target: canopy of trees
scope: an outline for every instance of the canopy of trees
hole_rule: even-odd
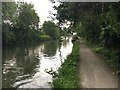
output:
[[[58,7],[54,6],[54,7],[57,11],[56,17],[59,21],[59,25],[63,25],[64,23],[71,22],[70,28],[72,29],[70,30],[77,32],[78,35],[83,38],[87,40],[98,47],[101,48],[101,52],[100,50],[99,53],[103,54],[108,62],[115,66],[119,68],[120,71],[120,37],[120,2],[113,3],[101,2],[90,2],[92,3],[84,2],[86,3],[80,2],[62,2]]]
[[[39,27],[39,18],[34,9],[34,8],[33,4],[29,3],[29,4],[25,2],[17,2],[19,3],[11,2],[2,2],[2,32],[3,40],[3,44],[10,44],[14,42],[19,41],[36,40],[38,36],[39,30],[38,25]]]
[[[56,17],[59,21],[60,26],[68,21],[72,22],[71,23],[72,28],[77,31],[78,35],[80,35],[86,39],[93,43],[97,43],[97,44],[110,48],[116,47],[114,48],[119,48],[120,44],[120,18],[119,20],[120,14],[120,2],[118,3],[104,3],[97,3],[93,2],[89,3],[77,2],[73,3],[67,2],[62,2],[57,8],[56,6],[54,7],[57,11],[57,13]]]
[[[43,25],[43,28],[40,28],[39,25],[40,19],[34,9],[34,5],[32,3],[22,2],[16,2],[18,3],[12,2],[2,2],[2,34],[3,40],[2,40],[4,45],[9,44],[25,42],[29,42],[46,40],[52,38],[50,39],[55,39],[59,37],[59,29],[61,29],[57,26],[56,26],[54,22],[50,21],[45,21]]]
[[[10,3],[6,2],[7,3],[3,2],[2,3],[2,29],[3,43],[9,42],[10,41],[14,41],[14,39],[13,30],[11,29],[13,26],[15,19],[13,19],[14,16],[16,11],[17,5],[13,2],[14,3]]]
[[[39,27],[39,18],[37,14],[35,12],[34,8],[32,4],[28,4],[24,2],[20,2],[19,4],[18,2],[18,12],[17,12],[19,15],[17,19],[17,22],[15,26],[15,30],[17,35],[15,36],[18,37],[20,39],[21,37],[21,40],[25,40],[26,41],[30,40],[31,41],[35,39],[36,41],[37,37],[37,33],[39,29],[38,25]]]

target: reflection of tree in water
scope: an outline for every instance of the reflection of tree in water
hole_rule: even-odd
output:
[[[2,65],[3,63],[2,68],[3,72],[2,79],[2,87],[11,87],[11,84],[15,82],[15,79],[17,75],[17,71],[16,73],[17,69],[14,64],[12,67],[11,64],[15,61],[14,57],[16,53],[16,49],[18,48],[8,47],[4,47],[2,51]]]
[[[13,58],[16,52],[14,51],[18,48],[9,47],[5,46],[7,47],[3,47],[2,50],[2,64],[4,64],[6,60],[9,60]]]
[[[56,40],[53,41],[53,40],[49,41],[48,41],[44,43],[44,52],[43,50],[44,54],[45,54],[49,56],[54,56],[56,53],[58,46],[58,41]]]
[[[13,87],[10,85],[13,85],[16,81],[17,76],[21,76],[30,75],[27,77],[18,78],[21,79],[19,80],[29,78],[31,76],[36,72],[36,68],[39,63],[38,57],[36,56],[37,52],[36,53],[34,48],[26,47],[28,48],[24,47],[16,47],[14,48],[6,48],[6,49],[3,53],[3,70],[6,73],[3,73],[3,87]],[[14,61],[15,62],[14,65],[11,66],[11,65]],[[4,66],[5,65],[6,63],[6,66]]]
[[[16,54],[16,58],[17,62],[16,60],[17,64],[17,65],[20,69],[20,73],[25,74],[30,74],[31,75],[35,73],[35,70],[33,69],[35,69],[37,64],[39,64],[39,61],[37,55],[36,57],[36,53],[34,53],[34,49],[31,50],[31,52],[28,48],[24,48],[20,50],[22,51]],[[22,52],[24,53],[21,53]]]

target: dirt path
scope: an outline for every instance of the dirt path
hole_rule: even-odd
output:
[[[81,87],[84,88],[118,88],[118,77],[114,75],[112,71],[105,63],[105,62],[92,51],[88,48],[83,40],[81,40],[80,43],[80,75]]]

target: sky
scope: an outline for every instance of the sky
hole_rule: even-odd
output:
[[[50,16],[49,12],[51,12],[56,13],[57,11],[53,9],[53,6],[54,4],[51,3],[50,0],[21,0],[19,1],[24,1],[30,3],[31,1],[34,5],[34,10],[35,8],[36,12],[40,18],[40,24],[42,25],[44,22],[45,21],[51,20],[51,18],[47,18]],[[55,3],[55,5],[60,5],[59,4],[59,2]],[[16,0],[14,1],[18,1],[20,0]],[[55,22],[57,22],[56,20]]]

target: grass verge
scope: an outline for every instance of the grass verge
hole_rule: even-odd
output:
[[[74,44],[72,52],[67,58],[63,64],[61,66],[58,71],[58,74],[56,78],[54,78],[53,83],[52,83],[54,87],[52,88],[79,88],[79,81],[78,70],[79,66],[78,68],[79,56],[79,41],[75,41]]]

